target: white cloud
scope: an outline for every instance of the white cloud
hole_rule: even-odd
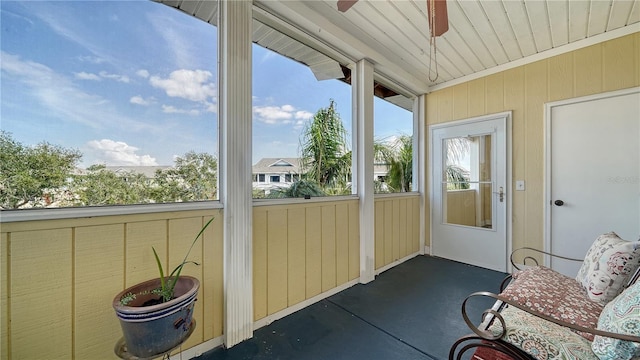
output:
[[[119,82],[128,83],[130,82],[130,79],[126,76],[124,75],[110,74],[105,71],[102,71],[98,74],[102,77],[108,79],[114,80]]]
[[[164,113],[173,113],[186,114],[190,115],[195,116],[199,115],[201,113],[199,111],[194,109],[190,110],[183,109],[179,109],[173,106],[167,105],[162,105],[162,109]]]
[[[95,154],[97,160],[96,163],[103,163],[108,165],[135,166],[156,166],[157,164],[156,159],[149,155],[139,155],[135,153],[138,152],[139,148],[131,146],[124,142],[107,139],[103,139],[101,140],[92,140],[87,143],[87,145]]]
[[[137,75],[143,78],[148,78],[150,74],[149,73],[146,69],[141,69],[137,71],[136,74]]]
[[[253,109],[254,115],[256,120],[269,124],[292,124],[296,126],[301,126],[307,120],[313,117],[313,114],[307,111],[301,110],[297,110],[294,106],[286,104],[281,106],[254,106]]]
[[[164,90],[168,96],[182,98],[197,102],[203,102],[208,101],[216,96],[216,88],[214,83],[208,81],[212,76],[211,72],[203,70],[192,70],[181,69],[172,72],[169,77],[164,79],[157,76],[153,76],[148,80],[153,87],[159,88]]]
[[[87,92],[78,87],[70,78],[57,73],[45,65],[28,60],[24,60],[19,56],[1,51],[0,55],[1,59],[0,68],[3,73],[3,79],[14,81],[24,84],[28,95],[33,97],[33,101],[46,111],[48,116],[53,116],[64,121],[69,121],[85,125],[91,128],[122,127],[135,131],[143,130],[148,132],[156,130],[155,128],[119,112],[108,99]]]
[[[76,79],[85,80],[100,81],[101,79],[98,75],[91,73],[82,72],[78,73],[74,73]]]
[[[98,75],[91,73],[84,72],[74,73],[76,79],[84,80],[101,81],[103,78],[125,83],[129,83],[130,79],[124,75],[110,74],[105,71],[101,71]]]
[[[314,114],[310,112],[306,111],[296,111],[295,114],[295,118],[299,120],[308,120],[312,118],[313,118]]]
[[[100,64],[105,62],[105,60],[96,56],[92,56],[88,55],[90,56],[82,56],[78,57],[79,60],[83,62],[88,62],[94,64]]]
[[[134,96],[130,98],[130,103],[140,105],[147,106],[154,102],[154,100],[152,97],[147,99],[143,98],[144,97],[137,95],[139,96]]]

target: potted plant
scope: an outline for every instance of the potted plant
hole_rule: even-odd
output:
[[[199,281],[193,277],[180,275],[184,266],[189,263],[198,264],[188,259],[190,252],[197,241],[214,218],[211,218],[201,229],[192,242],[182,262],[175,267],[171,273],[165,274],[159,257],[156,250],[152,247],[159,273],[159,278],[146,281],[135,285],[121,291],[113,300],[113,307],[120,322],[124,337],[124,342],[127,354],[140,358],[149,358],[166,353],[179,345],[189,336],[195,325],[192,319],[193,308],[199,287]],[[116,346],[117,353],[123,350]]]

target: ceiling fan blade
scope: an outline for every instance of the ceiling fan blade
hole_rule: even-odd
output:
[[[353,6],[358,0],[338,0],[337,3],[338,10],[342,12],[345,12]]]
[[[430,25],[430,29],[432,32],[432,36],[440,36],[446,32],[449,28],[446,0],[427,0],[427,11]],[[431,25],[431,21],[432,17],[434,19],[434,26]],[[434,10],[434,15],[432,16],[432,7]]]

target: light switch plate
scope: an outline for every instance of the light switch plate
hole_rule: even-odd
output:
[[[519,191],[524,191],[525,189],[525,181],[523,180],[517,180],[516,183],[516,190]]]

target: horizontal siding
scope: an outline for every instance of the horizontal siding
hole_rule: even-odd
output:
[[[38,221],[3,224],[0,251],[2,302],[2,358],[92,359],[116,358],[112,348],[123,335],[111,305],[114,296],[127,286],[158,276],[151,246],[155,247],[163,261],[172,268],[181,262],[191,242],[206,220],[215,213],[208,211],[105,217],[85,219]],[[190,258],[202,266],[187,266],[183,273],[197,277],[202,282],[194,314],[198,326],[188,341],[183,345],[183,349],[199,344],[222,334],[222,216],[216,211],[216,219],[192,251]]]
[[[413,196],[409,197],[405,196],[392,197],[385,196],[376,199],[374,207],[375,211],[375,269],[379,269],[410,255],[417,253],[419,250],[419,232],[420,228],[419,215],[419,196]]]
[[[358,200],[254,207],[253,229],[254,317],[256,321],[292,306],[358,278],[359,274],[359,237]]]

